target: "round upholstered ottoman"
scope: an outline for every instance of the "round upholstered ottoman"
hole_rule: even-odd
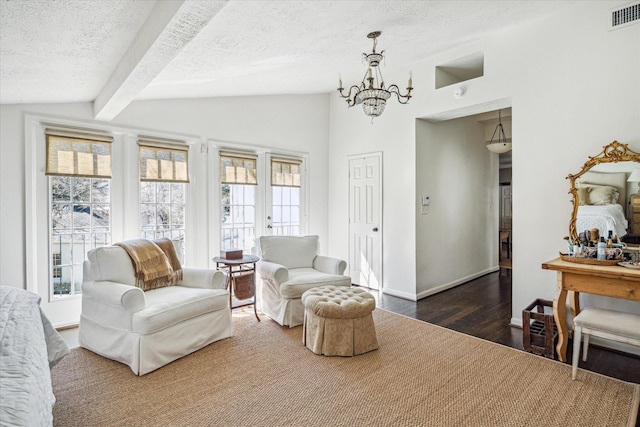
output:
[[[375,308],[375,298],[368,292],[360,288],[333,286],[323,286],[305,291],[301,297],[305,310],[303,328],[303,344],[315,353],[330,356],[350,356],[362,354],[377,349],[378,345],[372,313]]]

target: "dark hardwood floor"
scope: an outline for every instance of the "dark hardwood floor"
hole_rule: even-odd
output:
[[[378,307],[396,313],[424,321],[524,351],[522,341],[522,329],[509,325],[512,311],[511,296],[511,270],[502,268],[499,272],[491,273],[459,286],[414,302],[376,292]],[[587,362],[581,362],[578,367],[629,382],[640,383],[640,356],[628,354],[590,345]],[[567,357],[570,362],[572,354],[572,342],[570,339]]]

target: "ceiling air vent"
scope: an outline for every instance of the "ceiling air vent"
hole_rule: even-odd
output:
[[[634,3],[610,10],[609,26],[609,30],[613,30],[629,25],[640,22],[640,2],[634,2]]]

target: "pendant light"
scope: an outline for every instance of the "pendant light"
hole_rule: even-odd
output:
[[[501,110],[499,110],[499,121],[493,133],[492,137],[490,141],[486,146],[489,151],[499,154],[508,152],[512,148],[512,144],[511,139],[507,139],[505,135],[503,126],[501,122]],[[495,138],[497,132],[497,140]]]

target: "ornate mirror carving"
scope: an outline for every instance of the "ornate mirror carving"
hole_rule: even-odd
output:
[[[640,168],[640,154],[628,148],[628,145],[614,141],[603,147],[602,152],[588,159],[584,164],[580,172],[574,175],[571,174],[566,177],[570,180],[570,188],[569,192],[572,196],[573,209],[569,225],[569,236],[573,242],[578,242],[578,232],[583,230],[577,230],[578,209],[580,204],[577,183],[587,172],[592,173],[591,170],[605,164],[629,162],[629,170],[619,169],[625,172],[627,178],[634,169]],[[627,215],[627,209],[630,194],[626,194],[623,190],[624,199],[617,202],[622,205],[625,218]],[[632,194],[639,189],[634,186]],[[597,182],[591,182],[591,184],[602,184]],[[633,163],[639,163],[635,166]],[[624,180],[626,186],[626,177]]]

